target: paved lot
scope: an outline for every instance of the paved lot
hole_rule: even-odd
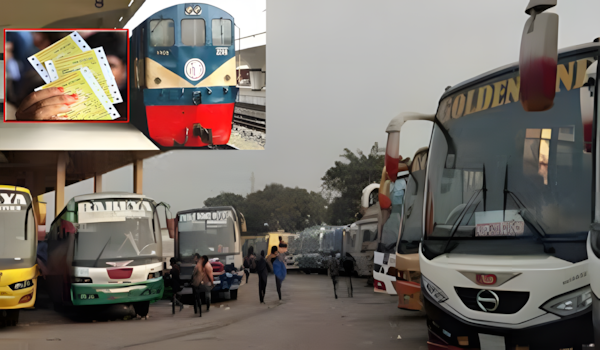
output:
[[[201,347],[205,349],[327,349],[426,349],[426,327],[423,315],[398,310],[396,297],[374,293],[371,287],[366,287],[364,279],[354,279],[354,298],[348,298],[345,278],[341,278],[337,301],[334,297],[331,281],[327,276],[298,274],[291,272],[283,283],[283,302],[278,301],[274,280],[274,276],[270,276],[267,288],[266,305],[259,305],[257,275],[251,275],[249,284],[241,287],[237,301],[214,302],[209,312],[200,317],[195,316],[191,306],[172,316],[169,301],[161,301],[151,305],[149,319],[123,319],[131,317],[127,308],[117,305],[105,310],[86,310],[85,315],[75,316],[67,313],[58,313],[45,304],[42,296],[36,310],[21,311],[20,326],[0,329],[0,350],[73,349],[188,349]]]

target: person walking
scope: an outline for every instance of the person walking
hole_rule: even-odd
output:
[[[207,307],[206,311],[209,311],[211,302],[210,297],[211,291],[214,284],[213,270],[208,258],[206,255],[201,257],[196,252],[194,259],[197,263],[192,275],[192,285],[198,308],[199,317],[202,317],[201,304],[202,306],[202,292],[204,294]]]
[[[285,278],[285,272],[281,270],[285,268],[285,264],[282,260],[283,255],[280,255],[277,247],[273,246],[271,249],[271,254],[267,258],[267,262],[273,267],[270,269],[276,272],[276,286],[280,302],[281,300],[281,289],[283,278]],[[278,267],[274,266],[277,264],[283,264]]]
[[[243,262],[244,268],[244,272],[246,276],[246,284],[248,283],[248,279],[250,274],[250,270],[252,269],[256,269],[255,262],[256,257],[254,254],[254,250],[252,245],[248,249],[248,254],[244,259],[244,264]]]
[[[269,265],[265,257],[265,253],[263,249],[260,254],[255,261],[256,271],[259,278],[259,293],[260,303],[264,305],[264,299],[266,291],[267,279],[269,271]]]
[[[344,259],[343,263],[343,267],[345,272],[348,276],[349,278],[349,282],[348,293],[349,297],[353,297],[353,290],[351,278],[354,272],[354,268],[356,260],[347,252]]]
[[[336,288],[338,281],[337,279],[339,275],[339,262],[337,257],[335,253],[333,251],[329,260],[328,273],[332,280],[334,288],[334,291],[335,299],[339,298],[338,297]]]

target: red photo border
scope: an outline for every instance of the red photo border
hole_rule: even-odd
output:
[[[127,38],[126,42],[127,48],[127,118],[123,121],[91,120],[59,120],[37,121],[6,120],[6,93],[7,95],[6,86],[6,57],[3,58],[3,68],[4,78],[2,83],[4,90],[4,96],[3,121],[6,123],[130,123],[130,87],[129,76],[130,54],[129,29],[123,28],[112,29],[102,28],[74,28],[76,29],[68,28],[21,28],[17,29],[9,28],[5,28],[3,31],[3,55],[5,55],[6,33],[8,31],[31,31],[42,32],[46,31],[51,32],[63,31],[67,32],[78,31],[125,31]]]

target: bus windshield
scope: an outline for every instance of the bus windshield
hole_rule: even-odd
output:
[[[0,191],[0,219],[0,269],[7,268],[24,268],[33,266],[35,263],[35,253],[36,233],[35,222],[32,209],[28,206],[31,202],[28,194],[12,191],[4,192]],[[7,194],[12,199],[19,195],[19,201],[7,200],[2,201],[2,199],[8,199]],[[27,228],[25,226],[27,218]]]
[[[235,227],[234,212],[225,210],[221,211],[214,211],[179,214],[178,231],[179,260],[186,263],[192,263],[194,254],[212,256],[220,254],[228,254],[239,253],[235,239],[236,232]]]
[[[437,116],[445,131],[436,124],[432,138],[428,180],[426,239],[479,240],[492,237],[519,238],[534,237],[544,239],[565,235],[583,234],[588,231],[592,213],[592,125],[594,104],[586,72],[595,60],[590,53],[559,60],[556,96],[553,107],[545,112],[526,113],[518,101],[520,80],[517,72],[508,73],[451,95],[441,101]]]
[[[148,259],[153,260],[162,256],[162,248],[159,223],[149,217],[123,217],[122,221],[108,222],[94,222],[80,223],[78,227],[74,251],[76,266],[100,267],[113,266],[112,262],[118,261],[133,260],[127,265],[133,265],[149,263]]]

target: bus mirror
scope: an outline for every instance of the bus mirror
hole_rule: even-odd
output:
[[[395,181],[397,177],[398,169],[398,165],[400,160],[399,149],[400,135],[400,131],[394,131],[388,133],[388,138],[386,147],[385,160],[385,168],[387,172],[388,177],[391,181]]]
[[[166,220],[168,233],[170,238],[173,239],[175,235],[175,219],[173,218],[167,218]]]
[[[547,9],[556,5],[556,0],[531,0],[526,10],[530,16],[525,25],[522,36],[519,61],[520,77],[520,100],[525,111],[532,112],[549,110],[553,105],[556,89],[558,38],[558,15],[554,13],[542,13]]]
[[[241,213],[239,213],[240,221],[240,228],[241,232],[247,232],[247,230],[246,221],[244,215]]]
[[[37,240],[40,241],[44,241],[46,237],[46,231],[45,226],[41,226],[40,224],[37,229]]]

